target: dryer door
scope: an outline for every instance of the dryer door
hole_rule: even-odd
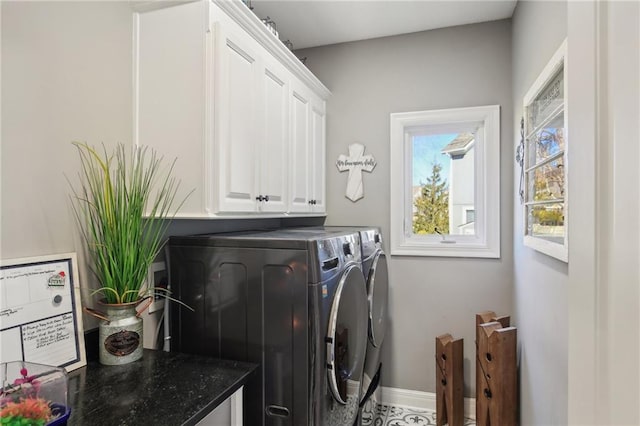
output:
[[[381,346],[386,331],[388,296],[388,273],[386,257],[383,251],[379,250],[375,256],[369,274],[367,283],[369,310],[369,339],[372,345],[377,348]]]
[[[339,282],[333,301],[330,313],[327,337],[327,365],[329,386],[334,398],[341,404],[350,404],[359,401],[367,338],[367,303],[366,286],[362,272],[359,267],[352,265],[346,269]]]

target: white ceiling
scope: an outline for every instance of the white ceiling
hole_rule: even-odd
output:
[[[452,26],[503,19],[511,17],[517,0],[411,0],[370,0],[366,1],[356,0],[250,0],[256,15],[261,18],[270,17],[276,24],[280,40],[291,40],[295,49],[325,45],[421,31]]]

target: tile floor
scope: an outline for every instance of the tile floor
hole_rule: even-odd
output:
[[[401,406],[395,406],[376,404],[374,410],[374,404],[368,403],[364,408],[362,424],[366,426],[387,426],[436,425],[436,414],[435,410],[428,410],[417,408]],[[467,418],[464,424],[466,426],[475,426],[475,420]]]

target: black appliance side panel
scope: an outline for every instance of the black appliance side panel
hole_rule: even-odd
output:
[[[176,303],[170,303],[171,334],[170,347],[172,351],[197,354],[209,354],[213,356],[217,355],[215,349],[217,345],[211,339],[205,340],[206,313],[204,296],[207,272],[205,263],[199,258],[193,256],[185,257],[183,252],[172,250],[170,257],[170,276],[171,296],[190,307],[192,311]]]
[[[247,265],[240,262],[225,262],[225,258],[211,248],[171,247],[170,253],[170,280],[172,296],[192,308],[191,310],[177,303],[172,303],[171,316],[171,350],[217,357],[249,361],[248,344],[248,322],[247,313],[251,308],[260,310],[260,303],[251,300],[249,292],[249,274]]]
[[[307,304],[306,265],[304,257],[296,259],[290,257],[284,265],[281,259],[270,255],[262,271],[262,282],[264,298],[264,338],[265,346],[264,363],[266,426],[277,426],[307,424],[307,409],[306,404],[307,384],[306,380],[308,368],[307,363]]]
[[[170,246],[169,269],[172,296],[190,306],[192,311],[176,303],[171,303],[171,350],[257,363],[260,367],[245,386],[243,406],[245,425],[294,425],[307,423],[308,368],[307,347],[308,342],[307,279],[307,252],[303,250],[285,250],[245,248],[181,246]],[[285,407],[290,412],[289,416],[267,416],[265,410],[269,405]]]
[[[248,325],[251,321],[249,317],[248,306],[255,306],[259,301],[250,299],[256,295],[249,292],[250,275],[246,265],[241,263],[222,262],[210,278],[210,283],[205,292],[207,312],[206,317],[212,319],[207,323],[206,330],[207,335],[219,335],[218,344],[219,357],[225,359],[259,361],[257,354],[249,352],[250,332]],[[253,339],[259,339],[259,335],[255,335]],[[255,328],[254,333],[259,332]]]

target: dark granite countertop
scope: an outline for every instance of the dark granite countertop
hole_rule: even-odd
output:
[[[105,425],[194,425],[246,383],[257,366],[252,364],[178,353],[145,350],[142,360],[120,366],[102,366],[96,361],[89,362],[87,366],[69,373],[69,401],[72,409],[68,425],[98,426]]]

